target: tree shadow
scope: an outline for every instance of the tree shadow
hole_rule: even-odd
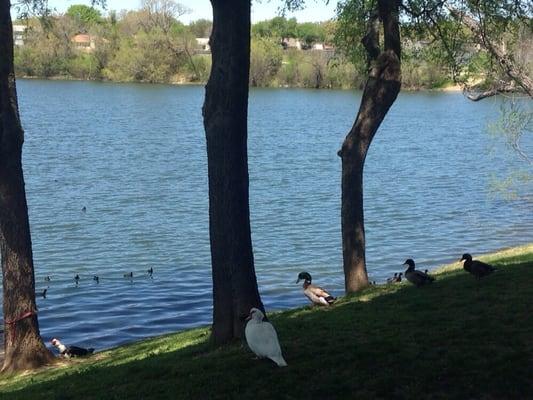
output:
[[[140,360],[128,347],[119,349],[117,354],[96,363],[82,363],[78,368],[65,370],[48,382],[35,380],[16,392],[6,393],[4,399],[184,399],[251,398],[255,399],[320,397],[327,399],[356,398],[422,398],[445,399],[484,398],[489,399],[526,398],[533,388],[529,375],[533,350],[531,335],[533,328],[529,313],[532,308],[533,290],[530,284],[533,271],[533,263],[505,261],[496,273],[478,282],[464,271],[453,271],[437,277],[437,282],[419,289],[408,284],[373,287],[355,296],[342,299],[333,307],[317,309],[301,308],[269,316],[277,330],[288,367],[278,368],[268,360],[254,360],[253,355],[244,345],[234,344],[216,349],[211,347],[205,330],[191,336],[191,345],[168,352],[148,341],[134,346]]]

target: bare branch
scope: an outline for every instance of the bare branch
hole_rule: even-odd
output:
[[[478,22],[468,15],[449,6],[447,7],[453,17],[465,24],[475,36],[477,40],[492,56],[499,64],[506,74],[522,88],[531,97],[533,97],[533,82],[530,77],[519,68],[500,46],[497,45],[492,41],[488,37],[482,26]]]

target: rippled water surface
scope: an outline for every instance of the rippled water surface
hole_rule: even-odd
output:
[[[48,297],[38,299],[41,331],[47,342],[53,335],[73,343],[101,349],[145,337],[211,323],[211,297],[206,156],[201,111],[204,88],[194,87],[20,80],[18,84],[20,108],[25,131],[24,163],[38,293],[48,286]],[[522,187],[518,198],[511,200],[493,195],[489,185],[494,176],[502,178],[526,165],[486,132],[487,121],[498,116],[499,100],[472,103],[455,93],[402,93],[373,142],[365,170],[365,204],[369,273],[377,282],[400,270],[404,259],[412,256],[423,269],[455,260],[466,250],[474,254],[533,241],[533,187]],[[251,90],[249,124],[250,203],[255,260],[259,287],[267,309],[279,309],[308,304],[295,282],[298,272],[307,269],[320,284],[342,295],[343,285],[340,231],[340,160],[336,153],[353,120],[361,95],[348,91],[276,90]],[[531,136],[522,146],[533,149]],[[77,286],[73,279],[77,273],[82,278]],[[153,280],[145,271],[153,266]],[[133,280],[122,276],[133,271]],[[91,280],[96,273],[101,283]]]

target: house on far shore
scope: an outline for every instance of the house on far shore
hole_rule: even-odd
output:
[[[196,38],[196,41],[197,45],[199,48],[197,51],[197,53],[206,53],[204,54],[210,53],[210,51],[209,38]]]
[[[78,50],[83,51],[88,53],[93,52],[96,48],[95,37],[88,34],[79,33],[71,38],[71,42],[73,42],[75,46]]]
[[[283,48],[285,49],[289,49],[291,48],[299,50],[302,50],[302,43],[299,39],[293,38],[283,38],[281,43]]]
[[[24,44],[24,37],[27,26],[25,25],[13,25],[13,37],[14,45],[17,46],[23,46]]]

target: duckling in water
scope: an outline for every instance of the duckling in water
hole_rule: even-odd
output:
[[[311,275],[307,272],[301,272],[298,276],[297,284],[300,280],[304,280],[303,286],[303,290],[304,294],[312,303],[322,305],[328,306],[334,302],[337,299],[331,295],[325,290],[319,287],[311,284],[312,280]]]
[[[78,285],[80,278],[78,273],[74,278],[76,285]]]
[[[129,272],[131,273],[127,273],[123,275],[125,279],[126,278],[133,278],[133,272]]]
[[[464,270],[468,272],[478,279],[478,280],[496,271],[496,268],[490,265],[477,260],[472,260],[472,256],[467,253],[462,255],[460,262],[462,262]]]
[[[405,273],[405,278],[410,282],[418,287],[434,282],[435,278],[421,271],[415,270],[415,262],[411,259],[407,259],[403,265],[408,267]]]
[[[96,275],[95,276],[94,274],[93,279],[98,285],[99,281],[99,277]]]

